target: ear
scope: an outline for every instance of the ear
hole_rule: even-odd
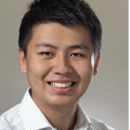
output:
[[[93,76],[97,74],[98,70],[98,65],[100,57],[101,52],[100,52],[96,55],[95,60],[94,69]]]
[[[26,65],[27,67],[26,62],[26,58],[22,49],[20,48],[18,49],[19,53],[19,59],[20,65],[20,69],[22,73],[26,73],[27,72],[27,68]]]

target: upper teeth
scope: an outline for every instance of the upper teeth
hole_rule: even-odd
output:
[[[72,83],[73,82],[61,83],[51,82],[51,86],[58,87],[63,87],[61,88],[69,87]]]

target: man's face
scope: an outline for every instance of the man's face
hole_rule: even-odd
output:
[[[33,35],[28,45],[27,56],[25,59],[23,51],[19,47],[20,61],[20,67],[22,72],[27,74],[31,89],[32,89],[32,97],[37,104],[40,103],[47,105],[57,106],[66,106],[75,104],[86,91],[91,81],[93,75],[97,74],[97,66],[100,54],[94,58],[94,51],[89,35],[88,31],[82,26],[76,25],[71,27],[67,27],[57,23],[47,23],[43,24],[38,24],[33,30]]]

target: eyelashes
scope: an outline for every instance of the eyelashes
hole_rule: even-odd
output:
[[[83,57],[83,54],[79,53],[72,53],[71,56],[76,57]]]
[[[42,52],[38,54],[41,54],[39,55],[48,56],[53,56],[55,55],[51,52]],[[84,55],[80,53],[73,53],[69,56],[72,57],[83,57]]]
[[[39,54],[47,56],[52,56],[54,54],[50,52],[43,52]]]

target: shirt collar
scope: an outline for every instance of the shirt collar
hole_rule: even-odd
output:
[[[20,113],[24,126],[25,130],[30,130],[48,128],[52,128],[54,129],[51,125],[47,119],[37,106],[32,99],[30,94],[29,92],[30,88],[28,88],[20,105]],[[91,125],[91,121],[90,120],[83,110],[79,104],[77,112],[77,117],[76,124],[74,130],[79,129],[86,130]]]
[[[77,120],[76,125],[74,129],[75,130],[83,128],[82,129],[82,130],[86,130],[87,129],[91,126],[91,122],[89,118],[85,113],[84,111],[80,105],[78,105],[77,116]]]
[[[26,130],[42,129],[43,128],[52,127],[51,125],[44,115],[37,106],[32,99],[29,92],[30,88],[26,91],[26,92],[24,97],[20,105],[20,113],[25,129]]]

